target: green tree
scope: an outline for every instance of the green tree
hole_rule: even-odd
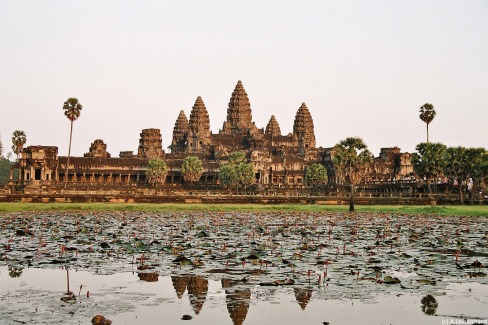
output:
[[[430,183],[432,178],[436,178],[444,172],[445,162],[444,157],[446,149],[446,145],[439,143],[419,143],[416,147],[417,152],[413,154],[411,160],[413,167],[414,171],[417,175],[426,179],[429,194],[432,193]]]
[[[350,206],[349,211],[354,211],[354,187],[360,180],[373,160],[373,156],[362,139],[357,137],[349,137],[335,145],[334,150],[334,159],[333,157],[334,166],[350,185]]]
[[[306,171],[306,176],[305,174],[307,185],[314,187],[320,186],[326,184],[328,180],[327,172],[324,166],[321,164],[316,163],[309,166],[308,167]]]
[[[65,190],[67,186],[70,157],[71,146],[72,140],[73,122],[78,119],[81,113],[82,107],[77,98],[68,98],[68,100],[64,103],[63,108],[65,116],[70,120],[70,133],[69,146],[67,162],[66,166],[65,185]]]
[[[476,193],[477,185],[481,186],[483,179],[487,176],[484,172],[484,165],[486,162],[486,157],[487,153],[485,148],[468,148],[466,153],[467,157],[467,175],[473,179],[473,187],[470,193],[470,204],[473,205],[474,201],[474,193]]]
[[[10,178],[10,169],[12,166],[12,162],[9,160],[1,156],[0,157],[0,186],[2,186],[8,182]]]
[[[2,157],[3,153],[3,145],[0,137],[0,157]]]
[[[467,168],[468,163],[467,148],[460,146],[456,147],[448,147],[445,152],[444,159],[444,174],[452,180],[456,180],[458,184],[458,188],[459,198],[460,204],[464,204],[463,193],[463,189],[462,182],[466,179],[468,171]]]
[[[17,130],[13,132],[12,141],[12,148],[13,152],[17,155],[17,159],[19,160],[19,157],[25,144],[27,140],[25,132],[20,130]]]
[[[187,182],[194,183],[199,181],[203,173],[203,169],[201,161],[195,156],[187,156],[183,161],[181,167],[181,172],[186,183]]]
[[[150,160],[149,159],[147,171],[148,181],[150,184],[156,187],[159,185],[164,184],[168,170],[166,163],[162,160],[158,158],[155,158]]]
[[[435,112],[434,107],[432,104],[426,103],[419,109],[420,114],[419,116],[422,121],[426,123],[427,129],[427,144],[429,141],[429,125],[433,120],[436,114],[436,110]]]
[[[234,187],[238,189],[240,185],[247,186],[253,184],[255,178],[254,174],[254,170],[252,164],[247,162],[246,156],[241,152],[232,152],[229,156],[227,162],[222,165],[219,169],[219,179],[221,183],[230,187]]]

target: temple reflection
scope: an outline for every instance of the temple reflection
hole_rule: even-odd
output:
[[[225,291],[226,295],[226,299],[227,309],[232,320],[234,325],[242,325],[248,313],[251,294],[251,289],[238,289],[232,287],[232,281],[229,279],[222,279],[222,288],[226,289]]]
[[[308,288],[296,288],[294,289],[295,297],[300,306],[302,310],[306,310],[305,309],[310,300],[312,296],[312,289]]]
[[[206,278],[199,276],[189,276],[188,279],[187,287],[190,303],[196,315],[198,315],[200,312],[206,299],[207,294],[208,290],[208,281]]]
[[[181,299],[186,289],[188,282],[188,277],[186,276],[171,276],[172,283],[178,298],[179,299]]]
[[[140,280],[148,282],[157,282],[158,280],[159,274],[157,273],[138,273],[138,276]]]

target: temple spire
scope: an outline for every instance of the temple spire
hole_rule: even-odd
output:
[[[245,90],[241,81],[239,80],[237,83],[229,101],[227,112],[227,119],[224,123],[223,129],[224,133],[228,134],[241,133],[248,131],[253,128],[252,120],[252,116],[249,98]]]
[[[272,115],[266,127],[265,132],[267,134],[273,136],[280,136],[281,134],[280,126],[279,125],[274,115]]]
[[[183,110],[181,110],[175,123],[173,131],[173,137],[171,147],[172,152],[181,152],[185,151],[189,130],[189,123],[187,118]]]
[[[296,113],[293,130],[293,136],[300,150],[304,148],[314,148],[316,145],[314,131],[314,127],[313,120],[309,111],[304,101]]]
[[[210,140],[210,126],[209,115],[202,99],[200,96],[198,96],[193,107],[190,115],[189,126],[189,140],[187,146],[187,148],[193,151],[202,149],[204,145],[208,144]]]

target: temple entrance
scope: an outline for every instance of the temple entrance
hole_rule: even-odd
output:
[[[35,169],[34,181],[35,180],[41,180],[41,170],[42,169],[39,168]]]

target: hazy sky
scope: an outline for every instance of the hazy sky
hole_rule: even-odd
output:
[[[161,128],[164,149],[170,145],[173,127],[179,112],[183,108],[188,118],[196,97],[201,95],[209,112],[212,132],[217,133],[225,119],[229,99],[238,79],[242,81],[249,96],[255,125],[264,128],[272,115],[276,116],[283,134],[291,133],[295,115],[302,102],[306,102],[314,121],[317,146],[330,147],[348,136],[361,136],[376,157],[381,147],[399,146],[403,151],[413,152],[416,144],[426,139],[425,123],[418,118],[420,106],[427,102],[434,104],[437,115],[430,126],[430,140],[448,145],[481,146],[488,147],[488,1],[409,0],[403,1],[282,1],[183,1],[48,1],[0,0],[0,135],[5,147],[10,148],[12,132],[17,129],[26,131],[29,145],[58,145],[60,155],[67,155],[69,135],[69,120],[63,115],[62,104],[69,97],[78,97],[84,108],[74,127],[72,154],[82,156],[97,137],[104,140],[112,156],[118,157],[119,151],[137,150],[140,130],[147,128]]]

